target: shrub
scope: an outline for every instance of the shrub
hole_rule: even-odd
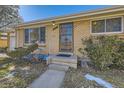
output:
[[[124,52],[121,51],[124,51],[124,47],[122,46],[123,42],[124,41],[122,41],[116,36],[96,36],[98,37],[93,36],[95,37],[90,37],[90,38],[86,40],[81,40],[83,41],[83,45],[84,44],[87,46],[83,49],[84,48],[80,48],[79,51],[83,54],[85,50],[88,56],[91,60],[96,68],[100,69],[101,70],[109,69],[109,66],[113,64],[120,65],[122,64],[122,60],[124,59]],[[124,62],[123,63],[124,65]]]
[[[123,68],[124,70],[124,41],[120,41],[117,46],[118,46],[118,50],[116,54],[114,54],[114,58],[115,58],[113,62],[115,66],[119,68]]]
[[[37,49],[38,47],[38,45],[37,44],[33,44],[29,46],[28,47],[26,50],[26,52],[30,53]]]
[[[11,51],[7,53],[7,54],[13,58],[20,58],[26,55],[27,55],[32,52],[39,47],[38,46],[37,44],[33,44],[29,46],[27,47],[29,48],[18,48],[14,51]]]
[[[6,54],[10,56],[13,58],[20,58],[25,55],[26,55],[27,52],[24,52],[27,50],[24,48],[21,48],[17,49],[15,51],[11,51]]]
[[[7,48],[9,47],[3,47],[5,48],[0,48],[0,53],[6,53],[7,52]]]

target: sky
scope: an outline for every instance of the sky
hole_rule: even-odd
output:
[[[26,22],[39,19],[45,19],[51,17],[66,15],[76,13],[82,12],[90,10],[98,9],[108,7],[110,6],[104,5],[22,5],[21,7],[20,5],[20,9],[19,12],[25,22]]]

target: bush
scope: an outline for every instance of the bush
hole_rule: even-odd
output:
[[[37,44],[33,44],[29,46],[28,47],[26,50],[26,52],[30,53],[37,49],[38,47],[38,45]]]
[[[114,58],[115,58],[113,62],[115,64],[112,64],[119,68],[123,68],[124,70],[124,41],[120,41],[117,46],[118,46],[118,50],[116,54],[114,54]]]
[[[6,53],[7,52],[7,48],[9,47],[4,47],[6,48],[0,48],[0,53]]]
[[[37,44],[33,44],[29,46],[27,47],[29,48],[18,48],[14,51],[11,51],[7,53],[7,54],[13,58],[20,58],[27,55],[32,52],[38,48],[38,45]]]
[[[21,48],[17,49],[15,51],[11,51],[7,53],[7,55],[13,58],[21,58],[23,56],[27,54],[27,52],[24,52],[27,50],[24,48]]]
[[[96,68],[100,69],[101,70],[109,69],[109,65],[110,67],[113,63],[114,64],[121,66],[119,65],[123,66],[121,65],[124,64],[123,60],[124,58],[124,42],[121,40],[116,36],[96,36],[98,37],[93,36],[95,37],[90,37],[90,38],[86,40],[81,40],[83,41],[83,45],[84,44],[87,46],[83,49],[84,48],[80,48],[79,51],[83,54],[86,50],[86,52],[88,56],[91,60]]]

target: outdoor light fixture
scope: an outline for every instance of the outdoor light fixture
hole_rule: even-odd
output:
[[[53,29],[53,31],[58,28],[58,25],[54,23],[56,22],[54,21],[52,21]]]
[[[52,21],[52,25],[54,26],[55,25],[55,21]]]

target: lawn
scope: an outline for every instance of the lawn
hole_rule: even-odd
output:
[[[4,57],[0,57],[0,61],[6,59]]]
[[[99,85],[94,81],[90,81],[85,79],[84,76],[87,72],[87,70],[85,69],[80,68],[76,69],[72,68],[69,68],[69,69],[66,73],[62,87],[69,88],[98,88],[102,87]]]
[[[15,88],[13,87],[20,88],[24,88],[30,86],[28,85],[34,81],[32,80],[34,80],[45,71],[47,67],[45,63],[33,63],[22,60],[15,60],[7,59],[6,62],[7,60],[10,61],[10,60],[12,61],[8,64],[3,65],[0,70],[0,87],[3,88]]]
[[[91,74],[102,78],[114,85],[116,87],[120,88],[124,88],[124,70],[119,70],[113,69],[111,70],[105,71],[103,72],[99,71],[95,72],[97,71],[92,71]]]
[[[84,68],[81,68],[81,67],[77,69],[69,68],[69,69],[66,74],[65,77],[64,82],[62,86],[62,87],[71,88],[83,88],[81,87],[88,88],[101,88],[103,87],[99,85],[94,81],[90,81],[85,79],[84,76],[88,73],[90,73],[92,75],[97,76],[107,81],[113,85],[114,85],[114,87],[120,88],[124,88],[124,71],[122,70],[118,70],[112,69],[114,70],[101,71],[97,71],[94,69],[89,67],[88,69]]]
[[[30,86],[28,85],[30,84],[45,71],[46,71],[47,67],[47,65],[45,63],[41,62],[37,63],[33,62],[33,63],[23,60],[15,60],[8,58],[4,58],[6,59],[0,59],[0,63],[3,64],[0,68],[0,87],[3,88],[14,88],[12,87],[23,88]],[[78,69],[70,68],[69,69],[66,73],[64,80],[64,81],[61,87],[68,88],[103,88],[103,87],[99,85],[94,81],[92,81],[86,80],[84,76],[88,73],[97,77],[99,77],[107,81],[113,85],[118,88],[124,88],[124,70],[110,69],[112,70],[103,71],[99,71],[92,68],[91,67],[85,68],[78,67]],[[10,74],[14,73],[13,74],[13,75]]]
[[[30,84],[45,71],[46,71],[47,67],[43,62],[39,63],[32,63],[27,61],[21,60],[4,59],[1,61],[5,62],[7,61],[10,63],[5,64],[1,67],[0,68],[0,87],[3,88],[14,88],[12,87],[23,88],[30,86],[28,85]],[[99,85],[94,81],[92,81],[86,80],[84,76],[88,73],[95,76],[99,77],[107,81],[113,85],[118,88],[123,88],[124,86],[124,70],[110,69],[112,70],[102,71],[98,71],[90,67],[88,68],[84,68],[78,67],[78,69],[70,68],[69,69],[66,73],[64,80],[64,81],[61,87],[68,88],[103,88],[103,87]],[[11,75],[13,72],[14,74],[11,77]],[[7,77],[9,78],[4,78]]]

